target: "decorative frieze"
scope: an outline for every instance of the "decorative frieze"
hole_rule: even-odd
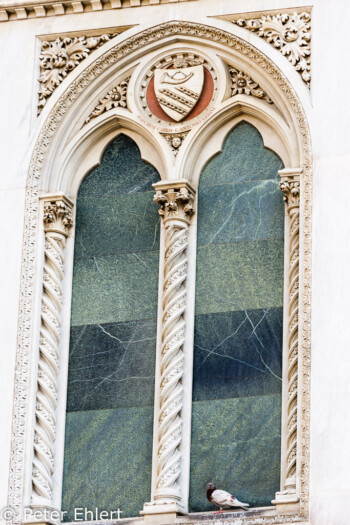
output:
[[[284,55],[300,74],[307,85],[310,85],[311,51],[310,40],[311,42],[311,14],[306,11],[301,13],[284,13],[273,15],[262,15],[256,18],[242,18],[230,20],[235,24],[256,33],[259,37],[263,38],[270,44],[277,49]]]
[[[73,69],[83,60],[91,54],[91,52],[100,47],[119,33],[114,34],[105,34],[98,36],[85,37],[87,36],[57,38],[53,41],[46,41],[42,42],[40,60],[39,94],[38,113],[39,114],[54,91]]]
[[[62,303],[62,288],[61,284],[64,272],[64,249],[69,230],[72,225],[72,202],[66,197],[62,195],[44,197],[44,206],[43,217],[45,237],[43,283],[38,371],[37,382],[34,440],[34,454],[32,476],[32,490],[31,505],[38,506],[52,507],[54,461],[55,423],[55,414],[58,393],[57,386],[57,378],[59,367],[60,315]]]
[[[238,94],[243,94],[253,96],[260,99],[264,100],[270,104],[273,104],[273,101],[259,85],[258,83],[253,80],[250,76],[245,73],[234,68],[230,68],[231,88],[231,96],[234,96]]]
[[[92,12],[104,10],[108,10],[160,4],[189,1],[196,1],[194,0],[104,0],[69,0],[63,2],[52,0],[36,3],[32,0],[23,2],[2,4],[0,10],[0,22],[26,19],[31,18],[36,18],[65,15],[66,14],[80,14],[86,12]]]
[[[130,78],[130,77],[124,80],[107,92],[105,96],[101,99],[94,109],[90,114],[85,121],[85,123],[89,123],[91,119],[95,118],[103,113],[108,111],[114,108],[120,107],[125,108],[127,107],[127,90]]]
[[[187,254],[188,240],[188,230],[194,210],[193,206],[195,191],[187,181],[182,180],[171,182],[161,182],[154,185],[156,192],[154,202],[160,205],[159,213],[162,217],[165,229],[164,266],[162,297],[162,318],[160,364],[160,378],[157,386],[159,401],[158,414],[156,474],[156,484],[152,502],[145,506],[144,513],[152,514],[152,506],[166,506],[168,512],[180,512],[184,510],[180,485],[181,467],[182,461],[181,446],[183,430],[182,416],[183,400],[183,378],[185,366],[185,358],[184,347],[186,328],[185,317],[187,302],[187,291],[186,286],[188,266]]]
[[[287,382],[285,386],[287,394],[285,439],[285,465],[284,486],[281,492],[277,493],[274,503],[285,505],[298,502],[296,490],[296,479],[298,448],[298,384],[299,338],[299,256],[300,234],[300,169],[293,170],[285,169],[279,172],[281,177],[280,188],[284,195],[289,225],[289,258],[288,281],[288,325],[287,372]]]

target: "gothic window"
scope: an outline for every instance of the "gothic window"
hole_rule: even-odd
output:
[[[284,205],[278,185],[282,162],[276,154],[264,147],[260,133],[250,124],[242,121],[226,137],[222,153],[210,161],[202,171],[198,192],[196,282],[188,282],[189,289],[195,285],[194,357],[189,511],[196,512],[214,509],[205,497],[206,482],[213,481],[221,487],[238,493],[239,498],[254,506],[268,506],[279,488],[281,435],[282,345],[284,243]],[[159,266],[159,241],[160,219],[154,204],[152,184],[160,180],[156,170],[142,160],[136,144],[128,137],[120,134],[106,149],[100,165],[86,176],[80,187],[77,202],[64,470],[62,509],[69,510],[67,518],[71,520],[74,507],[122,509],[123,517],[138,516],[145,503],[151,501],[152,445]],[[170,263],[165,250],[165,274]]]
[[[119,507],[123,512],[122,517],[138,515],[145,501],[150,499],[151,481],[157,298],[158,294],[159,216],[153,202],[153,183],[160,180],[156,170],[141,159],[138,146],[126,135],[119,135],[106,149],[100,165],[87,175],[80,186],[77,203],[69,365],[62,509],[69,510],[67,518],[71,520],[74,507],[98,508],[111,511]]]
[[[208,163],[201,173],[198,195],[198,233],[194,352],[190,497],[191,511],[213,510],[213,506],[203,498],[206,482],[215,482],[218,487],[231,491],[241,500],[253,506],[269,506],[279,488],[281,433],[282,343],[284,232],[284,206],[278,186],[279,179],[278,170],[282,168],[282,162],[276,154],[264,148],[260,133],[248,123],[242,122],[228,134],[222,153]]]

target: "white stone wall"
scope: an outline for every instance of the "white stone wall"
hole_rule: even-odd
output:
[[[175,19],[185,20],[229,14],[266,10],[282,12],[284,8],[313,5],[312,20],[312,66],[311,107],[305,102],[311,130],[314,162],[312,304],[311,430],[310,497],[311,509],[310,524],[315,525],[349,525],[346,502],[350,501],[350,449],[349,445],[350,425],[349,409],[350,395],[350,320],[350,209],[348,196],[350,192],[350,150],[349,146],[350,124],[350,99],[348,92],[350,77],[348,53],[350,42],[348,23],[350,16],[350,3],[346,0],[315,0],[311,3],[298,0],[197,0],[188,2],[25,20],[9,21],[0,24],[0,62],[1,68],[0,97],[2,109],[0,123],[0,157],[2,162],[0,176],[2,230],[0,256],[2,271],[0,276],[2,295],[0,310],[2,342],[0,374],[0,410],[1,432],[0,463],[0,507],[5,506],[7,501],[17,325],[24,211],[24,195],[30,150],[40,122],[36,117],[39,41],[36,36],[144,23],[154,24]]]

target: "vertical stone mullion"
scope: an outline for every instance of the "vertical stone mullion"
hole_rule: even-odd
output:
[[[288,329],[286,360],[283,366],[286,367],[285,402],[283,408],[285,415],[283,419],[285,428],[281,429],[284,442],[282,449],[286,452],[282,458],[283,482],[280,492],[276,493],[276,498],[273,502],[283,511],[293,509],[299,500],[297,492],[298,429],[298,391],[299,331],[299,271],[300,262],[299,258],[300,248],[300,169],[286,169],[279,172],[281,177],[280,186],[286,206],[289,233],[288,260],[288,305],[285,305],[288,310]]]
[[[47,195],[42,198],[43,204],[43,218],[45,238],[44,251],[43,286],[41,312],[40,337],[36,400],[34,436],[34,450],[32,474],[32,484],[31,505],[35,507],[52,508],[54,461],[54,448],[56,429],[56,418],[55,414],[58,394],[57,379],[59,368],[59,349],[61,322],[60,317],[63,297],[62,284],[64,273],[64,252],[67,236],[72,224],[71,212],[73,204],[65,195]]]
[[[173,514],[184,511],[186,507],[181,490],[181,480],[183,460],[181,446],[184,428],[182,415],[183,403],[183,379],[186,362],[186,357],[184,347],[186,332],[187,282],[188,266],[187,253],[190,222],[193,213],[194,189],[186,180],[172,182],[168,181],[155,184],[156,194],[153,201],[161,206],[159,212],[163,220],[165,230],[164,241],[164,265],[162,289],[162,310],[159,382],[157,386],[159,399],[157,427],[157,445],[156,462],[154,475],[156,480],[152,502],[145,505],[143,514]]]

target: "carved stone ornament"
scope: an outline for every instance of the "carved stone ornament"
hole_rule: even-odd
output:
[[[276,503],[282,503],[290,501],[297,502],[296,491],[297,452],[298,444],[298,374],[299,352],[299,285],[300,231],[300,178],[301,170],[290,170],[286,169],[280,171],[281,180],[279,185],[286,205],[289,223],[289,267],[288,300],[288,346],[287,369],[287,401],[286,414],[287,420],[286,437],[285,478],[283,490],[276,494]]]
[[[39,114],[54,91],[71,71],[94,50],[98,48],[118,34],[104,34],[100,36],[84,37],[86,36],[58,38],[53,41],[44,41],[41,47],[40,62],[39,93],[38,114]]]
[[[167,141],[170,146],[175,157],[178,153],[184,140],[188,133],[188,131],[186,132],[177,133],[161,134]]]
[[[72,225],[72,203],[67,197],[61,196],[44,198],[44,210],[43,217],[45,236],[43,286],[38,369],[34,437],[34,450],[32,480],[33,487],[31,501],[32,505],[37,506],[52,507],[54,460],[54,446],[56,430],[56,420],[55,413],[58,395],[57,382],[60,361],[59,354],[60,332],[61,323],[60,318],[63,296],[61,283],[64,275],[64,249],[67,235]]]
[[[154,86],[156,97],[160,105],[167,115],[177,122],[183,120],[191,111],[197,103],[202,92],[204,83],[204,70],[202,65],[183,68],[177,68],[165,71],[158,68],[155,72],[155,79]]]
[[[188,240],[188,230],[191,217],[194,212],[193,206],[195,191],[186,180],[178,181],[162,181],[154,185],[156,191],[154,202],[160,205],[159,213],[163,219],[165,230],[164,265],[162,307],[161,350],[160,369],[160,380],[157,386],[159,397],[157,439],[157,456],[156,485],[153,501],[144,507],[144,513],[148,513],[150,507],[157,505],[166,505],[168,510],[175,512],[183,510],[184,506],[179,482],[182,460],[181,446],[183,429],[182,415],[183,399],[183,386],[182,382],[185,368],[185,357],[184,346],[186,330],[185,316],[187,304],[187,290],[186,286],[188,266],[187,254]]]
[[[76,14],[80,14],[86,12],[94,12],[126,8],[144,6],[151,6],[159,4],[173,3],[180,0],[112,0],[108,1],[102,0],[66,0],[62,1],[53,0],[25,1],[16,2],[16,0],[5,1],[1,1],[0,14],[0,22],[37,18]],[[194,0],[181,0],[182,2],[187,1],[196,1]]]
[[[256,32],[258,36],[264,38],[270,44],[281,52],[291,63],[300,74],[305,83],[309,86],[311,77],[310,73],[311,63],[310,59],[311,51],[310,40],[311,42],[311,14],[306,12],[290,14],[286,13],[274,15],[263,15],[258,18],[232,20],[232,22],[253,32]]]
[[[213,67],[202,57],[198,54],[181,52],[175,54],[167,55],[152,66],[145,75],[141,83],[141,90],[140,94],[142,105],[148,116],[161,121],[152,112],[148,106],[147,99],[147,89],[150,82],[153,77],[155,78],[155,92],[158,100],[163,110],[171,116],[174,120],[179,121],[183,119],[193,108],[197,102],[202,91],[204,78],[202,77],[204,65],[207,70],[211,72],[214,83],[214,93],[216,88],[217,80]],[[178,74],[172,70],[174,69],[178,70],[182,81],[180,87],[182,91],[174,90],[176,79],[168,79],[172,84],[166,85],[168,92],[170,87],[172,93],[166,93],[166,97],[159,90],[159,82],[163,77],[167,69],[171,69],[171,75]],[[196,71],[198,72],[199,80],[194,88],[187,86],[185,76],[189,77],[188,82],[192,82]],[[172,102],[176,106],[175,111],[171,106]],[[163,99],[160,102],[159,98]],[[178,116],[175,115],[178,111]]]
[[[276,85],[291,109],[300,135],[301,153],[304,165],[303,178],[303,187],[302,274],[300,305],[300,361],[299,388],[301,409],[299,415],[298,429],[299,433],[299,458],[300,514],[294,521],[301,521],[300,517],[307,519],[309,513],[310,423],[310,370],[311,348],[311,290],[312,244],[312,153],[309,127],[303,107],[294,88],[278,67],[262,52],[243,39],[227,31],[206,24],[176,20],[156,25],[118,43],[86,67],[67,88],[58,101],[52,108],[37,137],[30,162],[26,184],[25,214],[19,304],[18,332],[15,368],[14,399],[11,441],[8,505],[16,512],[12,523],[21,524],[25,501],[23,496],[26,485],[26,462],[25,451],[29,434],[27,425],[30,400],[31,356],[33,350],[33,297],[36,287],[39,190],[42,178],[46,176],[46,161],[65,118],[72,112],[79,99],[96,80],[97,76],[106,74],[111,67],[130,54],[143,50],[145,46],[153,44],[160,46],[168,37],[181,38],[195,38],[209,44],[213,42],[226,48],[227,53],[238,53],[265,71]],[[279,521],[274,517],[263,519],[263,524],[292,523],[293,516],[281,516]]]
[[[260,99],[264,100],[270,104],[274,104],[272,100],[256,82],[248,75],[243,72],[238,70],[234,68],[230,68],[231,86],[231,96],[234,96],[238,94],[243,94],[253,96]]]
[[[103,113],[108,111],[114,108],[120,107],[125,108],[127,107],[127,90],[130,78],[130,77],[121,82],[116,86],[107,92],[103,98],[99,100],[99,103],[84,122],[86,123],[90,122],[91,119],[95,118]]]

